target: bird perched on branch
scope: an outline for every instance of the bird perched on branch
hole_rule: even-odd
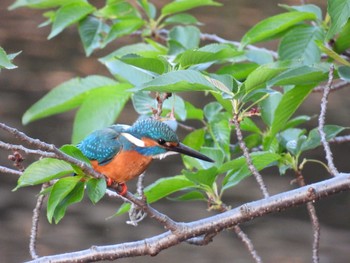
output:
[[[107,176],[107,183],[110,187],[114,183],[118,183],[122,188],[119,194],[124,195],[127,191],[126,182],[138,176],[144,172],[150,164],[153,159],[161,159],[172,154],[181,153],[199,159],[210,162],[214,162],[212,159],[180,143],[176,134],[166,123],[150,118],[137,121],[131,126],[118,124],[102,129],[94,131],[78,144],[78,147],[82,152],[91,162],[93,169]]]

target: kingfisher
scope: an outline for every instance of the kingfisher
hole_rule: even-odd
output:
[[[107,185],[110,186],[115,182],[121,187],[120,194],[125,196],[127,189],[126,182],[138,176],[143,173],[154,159],[162,159],[169,155],[180,153],[209,162],[214,162],[212,159],[185,145],[180,142],[174,130],[165,123],[152,118],[147,118],[136,121],[132,126],[122,124],[118,124],[95,131],[90,134],[77,145],[84,155],[89,159],[94,170],[104,175],[107,179]]]

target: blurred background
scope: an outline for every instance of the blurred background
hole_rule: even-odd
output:
[[[21,124],[22,115],[29,107],[55,86],[73,77],[94,74],[110,76],[106,68],[97,62],[98,58],[129,42],[138,41],[138,39],[126,38],[118,41],[103,51],[86,58],[76,29],[72,27],[50,41],[46,39],[51,28],[37,28],[44,20],[40,11],[25,9],[7,10],[14,0],[2,0],[0,10],[0,45],[9,53],[22,52],[13,62],[19,67],[14,70],[3,70],[0,74],[0,121],[17,128],[30,136],[59,146],[70,142],[74,111],[40,120],[25,126]],[[118,208],[122,204],[117,200],[112,200],[106,197],[96,205],[92,205],[88,199],[69,208],[65,217],[58,225],[48,223],[43,210],[40,222],[38,246],[39,256],[85,249],[93,245],[106,245],[138,240],[164,232],[161,226],[149,219],[144,220],[137,228],[124,223],[128,218],[124,216],[108,219]],[[311,262],[312,230],[305,206],[259,218],[241,226],[252,240],[258,253],[265,262],[291,262],[296,263]],[[10,191],[15,187],[17,179],[14,175],[0,174],[0,257],[2,262],[21,262],[30,259],[28,247],[31,224],[32,211],[35,205],[39,187],[23,188],[15,192]],[[224,7],[211,7],[195,9],[192,13],[205,25],[201,27],[202,32],[213,33],[227,39],[239,41],[245,32],[260,20],[283,11],[277,4],[299,5],[301,1],[293,0],[270,1],[238,0],[219,0]],[[320,257],[322,263],[331,262],[348,262],[350,255],[350,193],[344,193],[321,201],[315,204],[321,225]],[[248,252],[232,231],[226,231],[219,234],[212,243],[204,247],[194,247],[187,244],[182,244],[164,251],[155,257],[145,257],[122,259],[118,262],[225,262],[254,262]],[[164,200],[153,206],[176,220],[187,222],[208,216],[213,213],[206,210],[206,204],[196,202],[180,203]],[[327,117],[327,123],[350,126],[349,115],[350,105],[348,101],[349,89],[344,89],[331,94]],[[263,197],[253,178],[248,178],[224,195],[224,201],[233,207]],[[161,176],[177,175],[182,168],[180,156],[173,156],[153,163],[146,176],[146,186]],[[264,176],[271,195],[298,187],[292,181],[295,175],[278,176],[277,171],[271,170]],[[332,146],[338,171],[350,171],[349,153],[350,143]],[[307,183],[326,179],[328,175],[318,166],[308,165],[304,173]],[[321,94],[313,94],[300,110],[305,114],[313,115],[318,114]],[[116,122],[129,124],[133,123],[137,116],[130,103]],[[11,166],[7,158],[8,152],[0,150],[0,165]],[[16,142],[4,132],[0,130],[0,141]],[[323,150],[313,152],[313,158],[324,160]],[[325,11],[326,1],[306,1],[317,4]],[[277,42],[270,42],[262,45],[273,49],[277,48]],[[201,101],[190,99],[197,107],[202,105]],[[153,1],[159,6],[170,1]],[[187,132],[179,130],[180,138],[184,137]],[[131,182],[129,187],[133,189],[135,182]],[[309,124],[316,125],[316,119]],[[27,159],[26,164],[30,163],[31,159]]]

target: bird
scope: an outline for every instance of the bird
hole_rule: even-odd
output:
[[[83,154],[89,159],[93,169],[102,174],[107,178],[107,185],[110,186],[116,183],[120,186],[119,194],[124,196],[127,192],[126,182],[142,174],[148,167],[154,159],[162,159],[169,155],[179,153],[209,162],[215,162],[211,158],[181,143],[178,138],[174,130],[167,124],[153,118],[145,118],[136,121],[133,125],[116,124],[106,128],[95,130],[81,141],[77,146]]]

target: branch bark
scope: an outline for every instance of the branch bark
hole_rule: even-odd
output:
[[[340,192],[350,190],[350,174],[340,173],[338,176],[316,183],[293,190],[285,192],[266,198],[241,205],[241,206],[226,212],[188,223],[178,223],[182,226],[180,231],[174,232],[169,231],[153,237],[138,241],[106,246],[95,246],[89,249],[73,252],[43,257],[30,261],[31,263],[48,262],[54,263],[61,262],[84,262],[88,261],[92,262],[102,260],[113,260],[123,258],[147,255],[156,255],[163,250],[185,241],[191,238],[200,236],[210,232],[219,232],[234,226],[274,212],[278,212],[287,208],[292,207],[321,199]]]

